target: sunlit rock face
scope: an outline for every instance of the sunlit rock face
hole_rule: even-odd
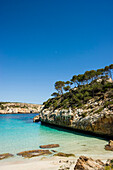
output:
[[[42,109],[39,115],[33,119],[36,121],[40,121],[43,123],[49,123],[49,124],[61,126],[75,129],[76,130],[80,130],[93,133],[96,134],[108,136],[112,136],[113,138],[113,99],[108,99],[110,98],[105,97],[105,99],[97,99],[99,100],[94,99],[94,98],[90,100],[80,108],[75,108],[73,111],[71,108],[67,109],[62,109],[60,108],[56,110],[54,110],[51,108],[46,109]],[[106,105],[107,102],[107,107]]]
[[[80,158],[78,159],[76,164],[74,168],[74,170],[80,170],[78,169],[83,170],[94,170],[92,169],[99,170],[104,170],[105,168],[105,166],[103,162],[99,160],[94,160],[91,158],[86,157],[84,156],[80,156],[82,157],[78,157]]]

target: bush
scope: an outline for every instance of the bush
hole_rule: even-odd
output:
[[[82,116],[83,118],[86,117],[87,113],[88,112],[84,112],[83,114],[82,112]]]

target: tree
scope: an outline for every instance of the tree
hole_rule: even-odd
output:
[[[96,71],[95,70],[91,70],[90,73],[90,77],[92,80],[93,81],[96,76]]]
[[[72,82],[68,81],[66,81],[65,84],[68,85],[72,85]]]
[[[79,86],[82,81],[82,75],[80,73],[77,77],[77,81],[79,82]]]
[[[69,85],[62,88],[66,91],[69,91],[71,87]]]
[[[87,83],[88,85],[88,81],[90,78],[90,71],[86,71],[84,74],[84,79]]]
[[[74,75],[71,80],[71,82],[75,84],[76,87],[76,83],[78,86],[79,84],[77,81],[77,77],[78,76]]]
[[[59,96],[59,94],[55,92],[50,95],[55,97]]]
[[[112,74],[113,68],[113,64],[109,65],[110,76],[112,80]]]
[[[55,84],[55,89],[58,91],[59,95],[63,94],[63,87],[65,86],[65,82],[63,81],[57,81]]]

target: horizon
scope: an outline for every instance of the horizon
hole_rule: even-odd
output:
[[[74,74],[81,74],[88,70],[95,70],[104,67],[113,63],[113,35],[112,31],[113,27],[113,12],[112,8],[113,4],[113,0],[93,1],[87,0],[73,1],[65,0],[59,1],[46,0],[38,1],[24,0],[16,1],[12,0],[10,1],[6,0],[1,2],[0,9],[0,24],[1,22],[0,31],[0,60],[1,58],[0,67],[0,77],[1,85],[0,92],[1,96],[0,101],[5,102],[16,102],[34,104],[41,104],[48,99],[55,90],[54,85],[57,80],[66,81],[71,79]]]

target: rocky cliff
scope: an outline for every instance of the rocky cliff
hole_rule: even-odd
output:
[[[0,114],[4,114],[19,113],[39,113],[42,108],[42,105],[37,104],[33,104],[21,103],[7,102],[0,102]]]
[[[109,93],[105,93],[103,99],[100,95],[100,97],[97,97],[97,96],[89,100],[86,104],[82,105],[82,107],[76,107],[75,109],[71,109],[71,107],[68,109],[62,109],[60,108],[55,110],[50,107],[47,109],[42,109],[39,115],[39,116],[34,118],[34,121],[41,121],[42,123],[64,127],[73,129],[81,131],[90,132],[95,134],[102,135],[110,137],[113,137],[113,99],[109,97]]]

